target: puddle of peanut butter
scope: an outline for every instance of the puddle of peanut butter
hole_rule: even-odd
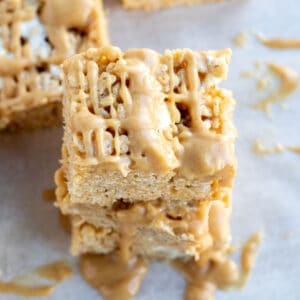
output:
[[[252,149],[255,153],[263,155],[270,154],[276,154],[281,153],[287,151],[295,152],[296,153],[300,153],[300,146],[286,146],[279,143],[278,143],[273,147],[269,148],[264,145],[261,140],[257,139],[254,143]]]
[[[84,279],[91,285],[98,290],[99,293],[107,300],[127,300],[132,298],[138,291],[148,268],[148,262],[141,258],[133,257],[127,261],[123,260],[120,256],[115,253],[106,255],[88,254],[80,256],[79,267],[80,271]]]
[[[18,296],[29,297],[42,297],[49,296],[56,288],[58,283],[63,281],[71,276],[73,272],[71,267],[67,263],[63,261],[58,261],[40,267],[22,277],[30,278],[31,276],[32,278],[36,275],[43,278],[56,282],[54,284],[46,285],[36,285],[24,284],[17,282],[17,280],[9,282],[0,281],[0,294],[13,294]]]
[[[263,99],[254,105],[255,109],[261,110],[268,114],[269,114],[270,105],[275,103],[279,103],[285,101],[287,97],[296,91],[299,87],[300,81],[300,77],[299,73],[292,69],[288,67],[272,63],[268,63],[267,66],[269,71],[273,73],[279,79],[280,83],[278,88],[272,91]]]
[[[299,48],[300,50],[300,39],[281,38],[281,37],[274,38],[268,39],[263,36],[264,35],[258,34],[257,33],[257,38],[261,43],[267,47],[271,48],[280,49],[294,49]]]
[[[244,245],[242,249],[240,267],[232,260],[228,257],[231,251],[210,250],[206,253],[203,253],[198,261],[193,260],[186,262],[176,260],[173,264],[174,267],[183,274],[186,280],[185,300],[214,300],[215,289],[233,289],[240,288],[244,286],[254,266],[256,257],[261,239],[261,233],[257,233],[252,235],[248,241]]]

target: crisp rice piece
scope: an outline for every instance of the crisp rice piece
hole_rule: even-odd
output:
[[[63,213],[71,215],[74,220],[72,235],[72,253],[77,254],[92,251],[103,253],[128,247],[135,253],[147,256],[168,258],[180,256],[191,256],[198,257],[201,252],[215,244],[226,244],[230,238],[229,225],[230,197],[236,166],[234,151],[235,128],[232,123],[233,100],[230,92],[216,86],[226,78],[231,51],[192,51],[188,49],[168,51],[163,55],[148,49],[135,49],[124,52],[112,45],[97,49],[92,49],[68,59],[63,63],[64,87],[63,113],[65,125],[64,140],[62,151],[62,166],[55,175],[57,202]],[[222,204],[217,213],[211,208],[218,204]],[[108,243],[110,236],[114,240]]]
[[[204,3],[222,2],[225,0],[122,0],[125,7],[125,8],[130,9],[131,9],[153,10],[162,8],[166,8],[179,5],[190,5]]]
[[[105,18],[100,0],[8,0],[0,2],[0,125],[0,129],[7,129],[43,127],[59,123],[61,118],[62,78],[61,71],[59,66],[65,58],[93,46],[100,46],[108,43]]]

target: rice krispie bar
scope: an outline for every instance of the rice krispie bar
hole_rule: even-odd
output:
[[[157,259],[163,259],[186,258],[191,257],[198,259],[203,252],[212,249],[221,249],[230,243],[231,238],[230,231],[230,207],[226,207],[221,201],[211,201],[200,204],[197,208],[197,210],[191,209],[189,214],[182,218],[175,219],[164,213],[158,212],[159,208],[154,206],[149,203],[144,207],[144,205],[134,204],[131,208],[108,212],[103,209],[97,210],[98,214],[94,212],[94,217],[95,223],[90,223],[86,221],[86,214],[82,217],[74,216],[72,220],[72,234],[71,253],[75,255],[87,253],[98,253],[103,254],[115,251],[119,251],[123,257],[129,257],[130,254]],[[103,223],[108,223],[104,226],[98,226],[94,225],[103,217]],[[154,216],[150,215],[155,212],[158,214]],[[146,212],[140,215],[141,210]],[[111,226],[107,225],[111,222]]]
[[[175,253],[196,256],[204,240],[199,233],[205,226],[196,226],[196,232],[191,234],[190,224],[207,223],[211,201],[221,201],[229,209],[229,198],[236,166],[234,151],[234,142],[236,131],[231,121],[234,104],[231,93],[216,86],[226,78],[231,54],[230,50],[204,52],[200,51],[182,50],[168,51],[163,55],[148,49],[135,49],[122,52],[119,48],[108,46],[90,50],[70,58],[63,63],[64,81],[63,113],[65,125],[62,166],[56,175],[57,191],[57,204],[64,213],[74,216],[72,253],[81,253],[87,251],[88,246],[84,247],[80,237],[87,226],[97,232],[112,232],[116,242],[121,242],[122,230],[126,223],[130,224],[131,212],[139,211],[141,215],[134,223],[135,231],[150,237],[154,245],[164,246],[163,240],[169,241],[174,249]],[[100,253],[102,245],[99,243],[93,246]],[[156,250],[150,251],[147,255],[159,256]],[[133,238],[132,247],[139,247]],[[184,247],[184,240],[190,247]],[[228,236],[222,242],[229,241]],[[119,214],[125,215],[120,219]]]
[[[161,8],[165,8],[178,5],[190,5],[200,3],[204,3],[221,2],[225,0],[123,0],[123,2],[124,6],[128,9],[135,9],[152,10]]]
[[[102,6],[101,0],[8,0],[0,2],[0,125],[0,129],[13,129],[21,127],[33,128],[43,126],[47,126],[59,123],[61,116],[62,78],[61,71],[59,66],[65,58],[93,46],[101,46],[108,43],[105,18]]]
[[[64,116],[65,124],[63,164],[72,203],[96,203],[103,206],[108,206],[119,199],[130,202],[139,201],[150,201],[159,199],[173,201],[210,200],[219,189],[225,187],[231,188],[236,166],[234,151],[234,142],[236,131],[232,123],[232,112],[235,104],[230,92],[216,86],[225,79],[231,54],[230,50],[201,52],[186,50],[167,51],[165,56],[148,49],[130,50],[123,53],[118,48],[109,46],[98,49],[91,49],[84,53],[67,59],[63,65],[65,94],[64,95]]]

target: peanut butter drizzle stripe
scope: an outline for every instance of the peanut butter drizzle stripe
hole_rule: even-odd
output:
[[[261,233],[257,233],[252,235],[243,247],[241,257],[241,264],[240,269],[234,261],[230,260],[229,255],[230,251],[225,248],[218,250],[211,249],[203,253],[198,261],[192,260],[188,262],[184,262],[179,260],[173,262],[173,266],[185,276],[187,282],[185,294],[185,300],[213,300],[215,291],[217,288],[222,289],[229,289],[240,288],[244,286],[254,266],[258,250],[261,240]]]
[[[293,93],[299,88],[300,82],[300,76],[298,72],[290,68],[276,64],[272,63],[268,63],[267,65],[270,71],[274,73],[278,77],[280,81],[280,85],[277,89],[273,91],[265,98],[260,101],[254,105],[254,108],[264,111],[265,113],[269,113],[270,104],[275,103],[283,102],[287,97]]]
[[[42,297],[49,296],[56,288],[58,283],[59,283],[70,277],[73,273],[72,269],[66,262],[62,261],[58,261],[53,263],[47,264],[36,269],[28,274],[25,275],[26,279],[32,277],[32,281],[35,275],[55,282],[55,284],[47,285],[37,285],[21,284],[16,281],[6,282],[0,281],[0,294],[12,294],[20,296],[29,297]]]
[[[52,285],[38,286],[31,286],[23,285],[12,282],[1,282],[0,280],[0,294],[12,294],[25,297],[43,297],[51,295],[54,290],[55,290],[56,286]]]
[[[49,280],[52,280],[56,282],[62,282],[71,276],[72,276],[73,272],[72,268],[65,262],[63,261],[58,261],[53,263],[37,268],[35,272],[39,276]]]
[[[258,33],[257,37],[260,42],[267,47],[277,49],[295,49],[299,48],[300,50],[300,39],[296,39],[282,38],[278,37],[278,38],[267,39],[263,36],[259,34]]]
[[[290,151],[296,153],[300,153],[300,147],[298,146],[288,146],[278,143],[273,147],[271,147],[269,148],[264,145],[261,140],[257,139],[254,143],[252,149],[255,153],[263,155],[270,154],[276,154],[281,153],[285,151]]]

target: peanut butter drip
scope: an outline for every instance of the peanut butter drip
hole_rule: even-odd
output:
[[[263,35],[259,34],[258,33],[257,37],[260,42],[264,45],[270,48],[281,49],[293,49],[300,48],[300,39],[296,39],[282,38],[281,37],[269,39],[265,38]]]
[[[268,147],[263,144],[261,140],[257,139],[254,144],[253,147],[253,151],[258,154],[264,155],[269,154],[274,154],[281,153],[287,151],[295,152],[296,153],[300,153],[300,147],[294,146],[283,145],[279,143],[278,143],[273,147]]]
[[[107,300],[129,300],[137,293],[148,268],[148,262],[144,259],[135,257],[131,258],[127,261],[122,260],[117,254],[114,253],[106,255],[87,254],[80,257],[79,266],[80,271],[85,280],[99,291],[100,294]]]
[[[73,40],[69,30],[73,28],[84,33],[89,32],[88,28],[89,24],[93,24],[95,13],[93,10],[95,7],[95,0],[68,0],[64,1],[58,0],[48,0],[44,6],[41,15],[41,19],[45,25],[47,34],[50,42],[53,47],[55,48],[52,59],[55,63],[61,63],[65,57],[76,54],[77,48],[74,49],[74,43],[79,44],[80,40],[75,40],[79,38],[78,36]]]
[[[280,84],[278,88],[272,92],[265,98],[258,102],[254,107],[267,113],[269,113],[269,108],[272,103],[279,103],[285,101],[287,97],[296,91],[299,87],[300,81],[300,77],[299,73],[292,69],[287,67],[278,65],[273,63],[269,63],[268,66],[269,70],[280,80]]]
[[[234,172],[235,166],[233,143],[235,131],[230,121],[234,103],[229,92],[217,88],[216,84],[225,79],[230,55],[230,50],[215,52],[194,52],[186,50],[167,51],[164,56],[150,50],[129,50],[123,53],[116,47],[103,47],[98,50],[92,48],[83,55],[76,56],[64,63],[66,93],[65,102],[65,111],[66,123],[70,125],[74,146],[75,154],[83,163],[92,164],[102,163],[117,168],[126,176],[130,170],[139,170],[149,172],[168,172],[177,169],[180,175],[192,179],[210,179],[214,177],[220,178],[224,176],[223,172]]]
[[[203,202],[193,211],[190,210],[186,215],[183,211],[181,215],[171,215],[166,212],[164,205],[154,205],[149,203],[145,204],[134,204],[131,208],[118,210],[114,215],[112,212],[112,218],[117,221],[120,227],[120,257],[126,261],[131,255],[132,246],[135,242],[137,229],[152,224],[164,224],[165,229],[167,226],[175,235],[180,236],[182,235],[187,236],[192,240],[199,243],[199,252],[206,250],[213,246],[218,248],[227,244],[230,237],[230,230],[229,225],[230,209],[226,207],[223,202],[216,200],[217,201]]]
[[[58,262],[51,263],[40,267],[35,270],[34,273],[35,273],[41,277],[50,280],[58,282],[62,282],[66,279],[73,275],[73,271],[72,269],[66,262],[62,261],[56,261]]]
[[[0,294],[12,294],[24,297],[42,297],[49,296],[57,287],[58,283],[62,282],[68,278],[73,274],[72,268],[67,264],[63,261],[58,261],[40,267],[28,274],[22,276],[15,280],[10,282],[6,282],[0,281]],[[54,284],[46,285],[36,285],[35,277],[39,278],[43,278],[54,282]],[[26,279],[26,284],[22,283],[22,279]],[[29,286],[28,281],[32,281],[34,284],[30,285]]]
[[[0,38],[1,42],[0,69],[0,129],[7,127],[14,112],[32,108],[61,100],[62,94],[62,78],[59,64],[68,56],[79,52],[92,46],[100,46],[108,41],[101,9],[101,3],[97,0],[67,0],[63,1],[57,0],[33,1],[20,0],[18,1],[0,1]]]
[[[214,300],[215,289],[224,289],[241,288],[246,282],[254,266],[257,253],[261,239],[261,235],[257,232],[247,241],[243,247],[241,255],[241,265],[240,267],[233,261],[229,257],[231,250],[230,248],[219,250],[215,250],[211,249],[206,252],[202,253],[200,259],[196,261],[192,260],[185,262],[178,260],[173,263],[174,267],[181,272],[182,272],[187,282],[185,294],[185,300]]]

